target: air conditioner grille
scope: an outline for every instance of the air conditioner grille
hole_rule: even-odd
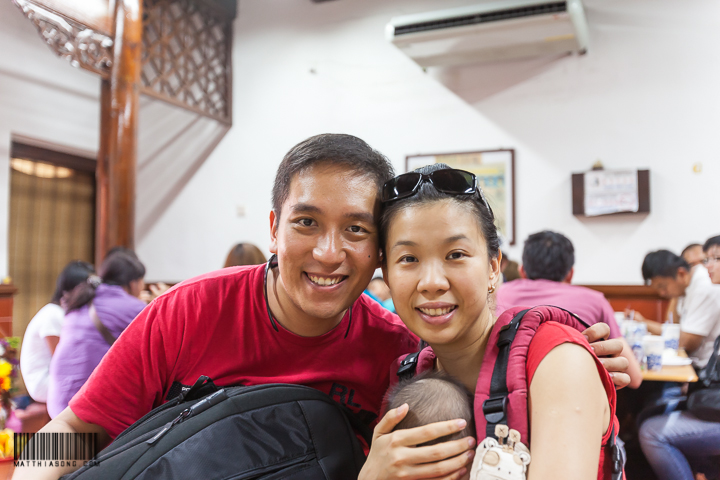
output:
[[[461,16],[439,20],[417,23],[409,25],[396,26],[394,30],[394,36],[424,31],[428,31],[497,21],[530,16],[540,15],[563,12],[567,11],[567,1],[561,1],[529,6]]]

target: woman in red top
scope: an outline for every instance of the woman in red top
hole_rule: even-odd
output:
[[[408,328],[431,346],[436,357],[434,368],[443,370],[460,380],[470,392],[474,393],[483,357],[495,319],[489,300],[499,280],[501,255],[493,214],[473,174],[436,164],[395,178],[384,186],[380,231],[383,250],[383,270],[398,313]],[[586,480],[610,478],[603,447],[608,440],[614,416],[615,392],[610,378],[581,334],[560,324],[550,322],[540,327],[530,346],[527,364],[531,462],[528,473],[529,480],[571,479]],[[427,429],[391,430],[407,414],[407,404],[387,413],[375,429],[374,440],[365,466],[359,478],[363,480],[440,478],[457,479],[467,475],[474,451],[458,454],[476,442],[471,438],[446,442],[446,459],[454,450],[456,456],[442,461],[427,457],[426,447],[414,446],[463,429],[464,422],[438,422],[434,437],[428,437]]]

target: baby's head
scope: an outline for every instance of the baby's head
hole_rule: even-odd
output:
[[[469,436],[475,437],[472,401],[471,395],[461,383],[452,377],[442,372],[427,372],[419,375],[411,379],[402,381],[388,393],[388,409],[398,408],[407,402],[409,409],[408,413],[395,429],[407,429],[447,420],[464,419],[467,423],[466,428],[460,432],[433,440],[422,445],[432,445]]]

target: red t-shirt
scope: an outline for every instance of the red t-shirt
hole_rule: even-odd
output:
[[[351,325],[347,313],[334,329],[319,337],[300,337],[278,325],[279,331],[274,331],[267,313],[263,292],[264,265],[259,266],[227,268],[183,282],[158,298],[142,311],[119,338],[69,405],[73,412],[84,421],[102,426],[113,438],[152,409],[163,403],[174,383],[192,385],[200,375],[208,375],[218,386],[284,383],[307,385],[324,392],[350,408],[370,425],[379,415],[382,399],[389,383],[388,366],[399,356],[416,350],[418,341],[397,317],[363,294],[353,305]]]

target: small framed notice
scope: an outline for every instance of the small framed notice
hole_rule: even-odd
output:
[[[502,237],[511,245],[515,245],[515,191],[514,172],[515,154],[514,149],[491,150],[457,153],[414,155],[406,156],[406,172],[429,164],[438,163],[444,163],[453,168],[469,171],[477,176],[479,185],[482,189],[492,209],[496,219],[496,225]]]
[[[589,172],[572,174],[573,206],[573,214],[588,217],[624,213],[646,213],[650,212],[649,199],[649,170],[594,170]]]

